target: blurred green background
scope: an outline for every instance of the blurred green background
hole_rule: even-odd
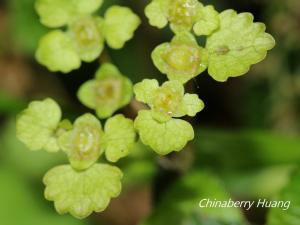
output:
[[[68,215],[61,216],[56,213],[52,203],[44,200],[42,178],[44,173],[52,167],[67,162],[64,155],[53,155],[42,152],[29,152],[15,137],[15,117],[27,104],[30,100],[51,97],[57,100],[63,107],[65,117],[73,118],[87,111],[76,98],[76,92],[81,83],[91,78],[99,65],[99,61],[84,65],[78,70],[67,75],[49,72],[35,61],[34,54],[39,38],[48,30],[41,25],[33,7],[34,0],[1,0],[0,5],[0,225],[103,225],[132,225],[136,224],[153,225],[235,225],[300,225],[300,173],[298,173],[300,158],[300,0],[255,0],[233,1],[225,0],[201,1],[214,5],[219,12],[230,7],[240,12],[247,11],[253,13],[257,21],[261,21],[267,24],[267,31],[275,37],[278,45],[270,53],[265,61],[252,67],[251,71],[243,77],[232,79],[225,83],[216,83],[205,72],[187,84],[187,90],[198,94],[206,104],[206,108],[191,121],[196,131],[196,137],[182,152],[164,157],[157,157],[151,150],[139,143],[135,147],[132,155],[118,164],[125,173],[123,192],[119,198],[115,199],[104,213],[96,214],[82,221],[77,220]],[[163,81],[166,77],[158,72],[151,61],[150,54],[156,45],[171,39],[172,33],[167,29],[162,31],[150,26],[142,12],[148,1],[142,0],[104,0],[105,4],[98,13],[102,15],[105,9],[111,5],[118,4],[130,7],[141,17],[143,22],[132,40],[121,50],[114,50],[107,48],[106,56],[100,58],[100,62],[110,59],[125,74],[135,83],[145,78],[154,78]],[[199,209],[198,204],[202,198],[208,198],[244,200],[256,200],[260,198],[291,200],[292,204],[290,210],[253,208],[249,212],[242,209]],[[138,104],[134,102],[121,111],[128,117],[134,118]]]

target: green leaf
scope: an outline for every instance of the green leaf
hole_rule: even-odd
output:
[[[100,121],[96,117],[91,114],[87,113],[80,117],[75,121],[73,129],[67,131],[59,137],[59,144],[61,148],[68,156],[70,162],[73,168],[79,170],[83,170],[88,168],[95,163],[103,152],[103,133]]]
[[[63,32],[59,30],[55,30],[50,32],[41,38],[38,48],[36,52],[36,58],[39,63],[47,67],[50,71],[55,72],[60,71],[66,73],[70,72],[72,70],[76,69],[80,67],[81,63],[79,56],[71,39]]]
[[[56,27],[60,27],[71,23],[74,19],[88,15],[96,11],[102,4],[103,0],[37,0],[35,6],[36,10],[40,17],[41,23],[46,26],[55,28]]]
[[[196,35],[200,36],[201,35],[209,35],[219,27],[220,23],[219,13],[215,10],[213,6],[209,5],[210,6],[203,7],[199,12],[198,18],[197,21],[194,26],[193,29]]]
[[[52,152],[58,151],[59,149],[56,139],[56,130],[61,119],[61,110],[58,104],[53,100],[49,98],[42,101],[35,101],[31,102],[25,110],[19,114],[16,124],[16,132],[18,139],[24,143],[29,149],[34,151],[44,149],[47,151]]]
[[[251,65],[255,64],[261,61],[266,57],[267,51],[273,48],[275,44],[273,37],[269,34],[265,32],[266,26],[262,23],[253,23],[253,16],[249,13],[242,13],[238,14],[232,10],[226,10],[220,14],[220,22],[221,20],[220,28],[207,39],[206,48],[208,51],[209,56],[208,65],[208,73],[217,81],[224,82],[230,77],[235,77],[240,76],[248,72]]]
[[[138,16],[134,13],[132,11],[130,8],[118,6],[112,6],[106,11],[105,15],[105,19],[104,24],[103,33],[107,42],[109,46],[115,49],[119,49],[123,47],[125,43],[126,42],[132,38],[134,34],[134,32],[140,24],[141,22]]]
[[[107,120],[106,124],[105,125],[105,151],[106,158],[111,162],[115,162],[124,157],[127,156],[135,143],[136,134],[134,129],[133,122],[132,120],[128,119],[126,119],[123,115],[119,114]]]
[[[79,55],[81,59],[86,62],[90,62],[94,61],[98,57],[99,57],[103,49],[104,45],[104,38],[101,32],[101,28],[103,23],[103,19],[99,17],[93,17],[87,16],[89,17],[84,17],[74,21],[68,28],[68,32],[67,33],[73,41],[75,48]]]
[[[271,208],[269,212],[267,222],[268,220],[267,225],[296,225],[300,223],[300,213],[299,209],[300,205],[299,191],[300,185],[300,174],[299,169],[292,177],[289,184],[283,189],[279,195],[275,200],[279,201],[283,201],[281,207]]]
[[[183,120],[177,119],[171,119],[165,123],[161,123],[153,119],[151,111],[147,110],[140,110],[137,117],[135,120],[134,125],[137,130],[138,130],[140,137],[142,141],[145,145],[149,145],[154,151],[161,155],[165,155],[173,151],[180,151],[186,144],[186,143],[194,138],[194,132],[192,126],[187,122]]]
[[[120,181],[123,175],[119,168],[104,164],[95,164],[87,170],[80,172],[74,170],[70,165],[64,165],[56,167],[47,172],[44,177],[43,181],[46,186],[45,193],[46,200],[54,201],[55,207],[58,213],[63,214],[68,212],[76,218],[82,219],[90,215],[93,211],[98,212],[103,212],[109,203],[111,198],[118,196],[121,190],[121,183]]]
[[[191,79],[197,76],[204,71],[207,67],[207,56],[205,50],[199,46],[195,38],[191,33],[187,32],[178,33],[172,40],[171,43],[164,43],[156,47],[153,52],[151,56],[154,64],[162,73],[166,74],[169,80],[176,80],[182,83],[185,83]]]
[[[206,172],[194,171],[190,171],[188,174],[173,184],[171,188],[167,190],[160,200],[152,214],[142,225],[154,225],[175,224],[180,225],[187,224],[214,225],[237,224],[235,225],[247,224],[244,219],[240,210],[236,208],[199,208],[199,202],[203,199],[216,199],[222,201],[228,201],[230,196],[225,189],[219,179],[218,179],[211,174]]]
[[[99,118],[107,118],[111,116],[114,112],[123,107],[129,103],[131,99],[133,94],[131,81],[126,77],[122,75],[119,71],[114,65],[108,63],[104,63],[99,69],[96,73],[95,79],[88,81],[81,85],[78,91],[77,95],[80,101],[86,106],[92,109],[95,109]]]

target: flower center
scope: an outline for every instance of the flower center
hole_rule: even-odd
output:
[[[175,45],[177,46],[172,46],[165,54],[163,57],[165,61],[168,65],[176,70],[181,71],[187,71],[195,70],[199,67],[200,61],[200,53],[198,49],[187,45]]]
[[[162,87],[160,88],[159,88],[155,96],[154,104],[154,109],[158,111],[159,112],[166,113],[171,116],[172,116],[172,113],[176,112],[179,105],[182,99],[182,96],[174,90],[167,88]]]
[[[97,21],[92,18],[88,17],[88,18],[81,19],[74,23],[71,27],[71,33],[75,40],[77,45],[81,48],[86,47],[94,46],[99,44],[101,40],[101,35],[97,26],[96,22]]]
[[[108,102],[115,103],[119,101],[121,97],[121,89],[122,84],[121,80],[112,78],[107,78],[107,79],[99,81],[98,82],[96,86],[96,102],[99,103]]]
[[[174,24],[179,25],[193,26],[193,22],[197,12],[197,4],[199,4],[197,0],[174,0],[170,3],[169,14],[169,21]]]
[[[75,134],[74,144],[76,147],[76,151],[79,157],[82,158],[94,153],[96,151],[98,151],[100,143],[100,132],[99,132],[95,129],[91,127],[86,127],[79,129]]]

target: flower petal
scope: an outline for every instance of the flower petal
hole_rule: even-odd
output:
[[[105,36],[105,38],[108,44],[111,48],[118,49],[122,48],[126,42],[132,38],[134,34],[134,32],[140,24],[141,22],[139,18],[136,14],[132,12],[130,8],[118,6],[112,6],[106,11],[105,16],[103,32]]]
[[[106,146],[105,152],[106,158],[111,162],[115,162],[129,154],[135,142],[136,135],[133,124],[133,121],[124,117],[123,115],[119,114],[107,120],[107,121],[105,125],[105,148]]]

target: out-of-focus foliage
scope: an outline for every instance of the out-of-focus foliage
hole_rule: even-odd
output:
[[[233,197],[243,199],[274,198],[285,185],[283,192],[276,197],[280,200],[291,199],[297,207],[299,191],[297,174],[288,185],[291,172],[298,167],[300,160],[300,143],[299,139],[300,123],[299,97],[300,93],[299,42],[300,32],[300,6],[299,0],[245,1],[214,0],[203,2],[215,5],[218,12],[227,8],[235,8],[238,12],[251,11],[256,19],[267,24],[267,32],[272,34],[277,42],[277,46],[263,63],[254,66],[248,75],[220,86],[215,84],[205,73],[186,84],[189,93],[197,92],[207,105],[196,120],[190,121],[197,130],[194,143],[189,144],[184,152],[166,157],[156,157],[150,148],[138,143],[128,157],[117,162],[118,167],[122,168],[124,175],[124,197],[130,206],[120,204],[118,210],[112,209],[112,218],[124,212],[125,218],[120,224],[124,224],[129,221],[126,209],[132,207],[132,198],[125,195],[127,190],[153,187],[152,200],[153,214],[145,224],[159,224],[158,220],[177,225],[183,217],[190,224],[203,224],[207,225],[226,224],[217,213],[207,212],[208,217],[199,216],[198,200],[204,195],[219,191],[211,187],[212,179],[202,171],[208,169],[218,175]],[[42,176],[49,168],[66,163],[67,159],[64,154],[50,155],[43,151],[29,152],[15,137],[14,121],[10,118],[26,107],[28,98],[45,97],[49,89],[63,99],[68,99],[64,103],[68,109],[67,118],[82,114],[83,109],[75,99],[78,86],[93,77],[99,63],[83,64],[81,71],[75,71],[72,77],[52,75],[37,67],[32,57],[39,38],[47,31],[40,23],[33,6],[34,0],[6,0],[7,9],[1,6],[0,29],[5,20],[9,29],[0,34],[0,48],[1,54],[0,79],[1,87],[6,87],[0,90],[0,178],[0,223],[5,225],[62,224],[82,225],[89,223],[74,220],[68,216],[58,216],[48,202],[41,201],[43,194],[41,180]],[[151,52],[159,43],[170,42],[172,33],[167,28],[159,32],[148,24],[143,12],[144,8],[149,1],[135,1],[105,0],[101,9],[101,16],[113,4],[121,4],[129,7],[143,19],[142,27],[137,32],[133,41],[125,45],[121,51],[107,50],[100,61],[111,61],[136,84],[146,77],[164,80],[165,76],[155,69],[150,57]],[[14,58],[25,53],[27,57],[22,61],[31,69],[34,79],[29,92],[22,91],[15,95],[8,82],[22,88],[22,79],[16,75],[16,68],[24,77],[28,71],[14,63]],[[269,225],[298,225],[299,216],[292,204],[290,211],[271,210]],[[265,224],[265,210],[247,213],[247,218],[255,224]],[[123,111],[131,117],[135,116],[134,110],[141,106],[134,102]],[[95,214],[93,224],[101,224],[99,216]],[[207,188],[203,187],[203,179],[209,180]],[[55,85],[47,82],[49,77],[56,81]],[[149,204],[142,197],[139,204]],[[68,96],[61,96],[61,86],[65,89],[63,93]],[[191,181],[196,190],[186,184]],[[197,38],[198,43],[204,43],[202,38]],[[187,176],[177,181],[177,176]],[[296,218],[294,224],[288,220]],[[190,174],[190,168],[196,173]],[[224,192],[225,197],[230,196]]]
[[[0,170],[0,179],[6,182],[1,182],[0,189],[0,196],[1,200],[0,209],[0,214],[1,222],[7,225],[16,225],[20,224],[27,225],[37,224],[54,225],[80,225],[89,224],[86,222],[77,220],[69,216],[63,218],[57,214],[54,210],[49,210],[44,203],[39,201],[39,200],[42,195],[39,191],[40,196],[38,197],[35,192],[35,190],[30,183],[26,182],[26,180],[21,176],[10,170],[10,168],[7,164],[6,166],[1,165]]]
[[[39,224],[51,225],[55,224],[60,225],[83,225],[89,223],[86,221],[79,221],[69,216],[63,218],[57,214],[54,210],[50,210],[47,206],[45,201],[40,201],[43,192],[35,185],[35,179],[40,180],[42,176],[50,167],[66,161],[66,159],[59,154],[52,157],[43,151],[35,152],[28,152],[28,149],[16,139],[15,130],[15,121],[11,120],[6,124],[5,129],[2,129],[0,135],[0,143],[1,147],[0,156],[0,177],[1,181],[0,190],[0,196],[1,200],[0,209],[0,217],[2,222],[8,225],[15,225],[22,224],[26,225]]]
[[[35,11],[34,4],[35,0],[9,0],[8,3],[10,15],[9,13],[9,29],[11,32],[11,37],[14,43],[18,49],[28,54],[28,55],[32,55],[35,51],[38,45],[38,42],[42,35],[46,33],[48,29],[43,26],[40,22],[38,16]]]
[[[179,225],[190,224],[209,225],[214,224],[219,225],[234,224],[238,225],[247,224],[238,208],[202,208],[198,207],[199,201],[202,199],[209,199],[228,200],[230,196],[223,187],[222,182],[209,173],[205,172],[191,172],[174,184],[167,192],[163,193],[163,196],[152,215],[142,224],[145,225],[153,225],[174,224]]]
[[[289,209],[284,211],[282,209],[276,208],[272,208],[268,216],[268,220],[267,225],[296,225],[300,223],[300,213],[299,209],[300,205],[299,193],[300,185],[300,174],[298,170],[292,177],[290,182],[281,192],[277,197],[276,200],[281,201],[288,201],[292,202],[289,204],[291,204]]]
[[[67,159],[62,152],[55,154],[50,154],[44,151],[33,152],[29,151],[27,147],[19,141],[16,137],[15,120],[11,119],[6,123],[1,131],[0,135],[0,146],[1,144],[0,160],[1,164],[8,166],[14,170],[17,173],[21,174],[25,177],[41,178],[46,171],[50,168],[61,163],[67,162]]]

